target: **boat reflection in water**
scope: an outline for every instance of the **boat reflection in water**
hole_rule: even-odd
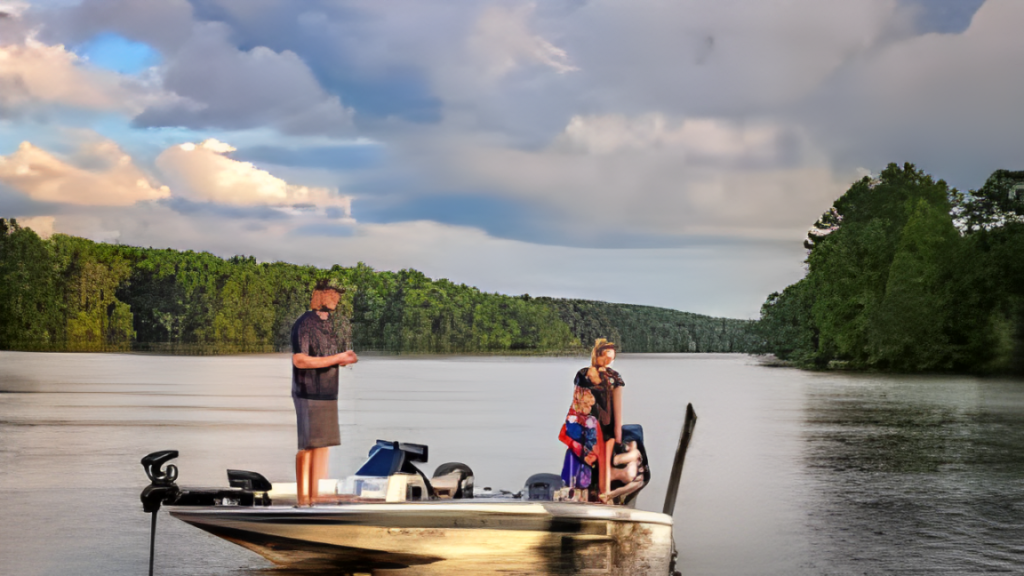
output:
[[[371,573],[394,570],[418,574],[482,573],[533,574],[669,575],[675,572],[671,515],[637,510],[632,507],[571,501],[580,495],[562,485],[558,475],[535,474],[519,494],[474,490],[472,470],[460,463],[443,464],[430,479],[412,463],[427,461],[427,446],[378,441],[358,473],[342,481],[322,481],[321,488],[336,494],[313,507],[295,507],[295,484],[272,485],[257,473],[228,470],[230,488],[196,489],[176,486],[177,467],[165,463],[178,456],[176,451],[153,452],[142,460],[152,483],[142,494],[145,511],[153,513],[153,536],[158,508],[165,504],[175,518],[254,551],[275,563],[301,569],[327,568],[344,573]],[[678,487],[678,476],[692,424],[689,411],[669,490]],[[674,507],[675,496],[670,492],[665,508]]]

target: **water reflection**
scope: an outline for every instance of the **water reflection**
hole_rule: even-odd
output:
[[[815,482],[816,501],[810,508],[813,539],[820,555],[815,564],[834,573],[967,574],[997,572],[1020,573],[1024,563],[1024,389],[1019,382],[992,380],[918,378],[870,379],[859,385],[823,386],[808,394],[805,423],[806,465]]]

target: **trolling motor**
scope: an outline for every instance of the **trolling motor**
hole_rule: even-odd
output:
[[[145,488],[140,497],[143,505],[144,512],[151,513],[151,535],[150,544],[149,575],[153,576],[157,514],[162,504],[166,502],[173,502],[181,492],[175,482],[179,471],[175,465],[168,465],[166,471],[162,469],[163,465],[170,460],[177,458],[179,454],[177,450],[165,450],[152,453],[142,458],[141,463],[151,483]]]
[[[151,481],[150,485],[145,488],[140,497],[143,504],[144,512],[155,514],[164,502],[172,502],[180,494],[180,490],[175,483],[178,475],[178,469],[174,464],[168,465],[166,471],[161,468],[165,463],[178,457],[179,453],[175,450],[165,450],[152,453],[142,458],[141,463],[148,477]]]
[[[227,470],[230,488],[198,489],[180,488],[174,483],[178,476],[178,468],[172,464],[165,464],[179,456],[178,450],[163,450],[143,456],[141,463],[151,483],[143,491],[140,496],[144,512],[152,514],[151,529],[149,576],[153,575],[156,524],[158,512],[162,505],[187,506],[267,506],[272,504],[268,494],[273,485],[263,476],[255,472],[240,470]]]

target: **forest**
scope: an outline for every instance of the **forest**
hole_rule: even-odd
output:
[[[647,306],[492,294],[444,279],[432,280],[416,270],[377,271],[362,262],[353,267],[334,266],[328,269],[279,262],[261,263],[251,256],[218,257],[210,253],[107,244],[58,233],[45,240],[13,219],[0,219],[0,349],[43,351],[147,351],[193,354],[288,351],[291,325],[308,308],[311,290],[318,280],[333,278],[347,288],[336,320],[353,350],[395,353],[498,353],[581,354],[596,337],[608,337],[628,352],[750,352],[758,342],[750,321],[717,318]]]
[[[782,291],[768,295],[755,331],[764,350],[801,367],[909,372],[1020,373],[1024,371],[1024,171],[996,170],[979,189],[962,193],[911,165],[890,165],[876,177],[855,182],[812,227],[806,239],[806,277]]]

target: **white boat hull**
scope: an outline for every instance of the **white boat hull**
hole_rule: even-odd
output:
[[[672,552],[672,519],[667,515],[599,504],[486,500],[461,500],[393,503],[349,503],[308,508],[276,507],[171,507],[170,513],[183,521],[252,550],[278,564],[297,565],[328,564],[349,573],[402,569],[414,574],[489,573],[534,574],[668,575]]]

